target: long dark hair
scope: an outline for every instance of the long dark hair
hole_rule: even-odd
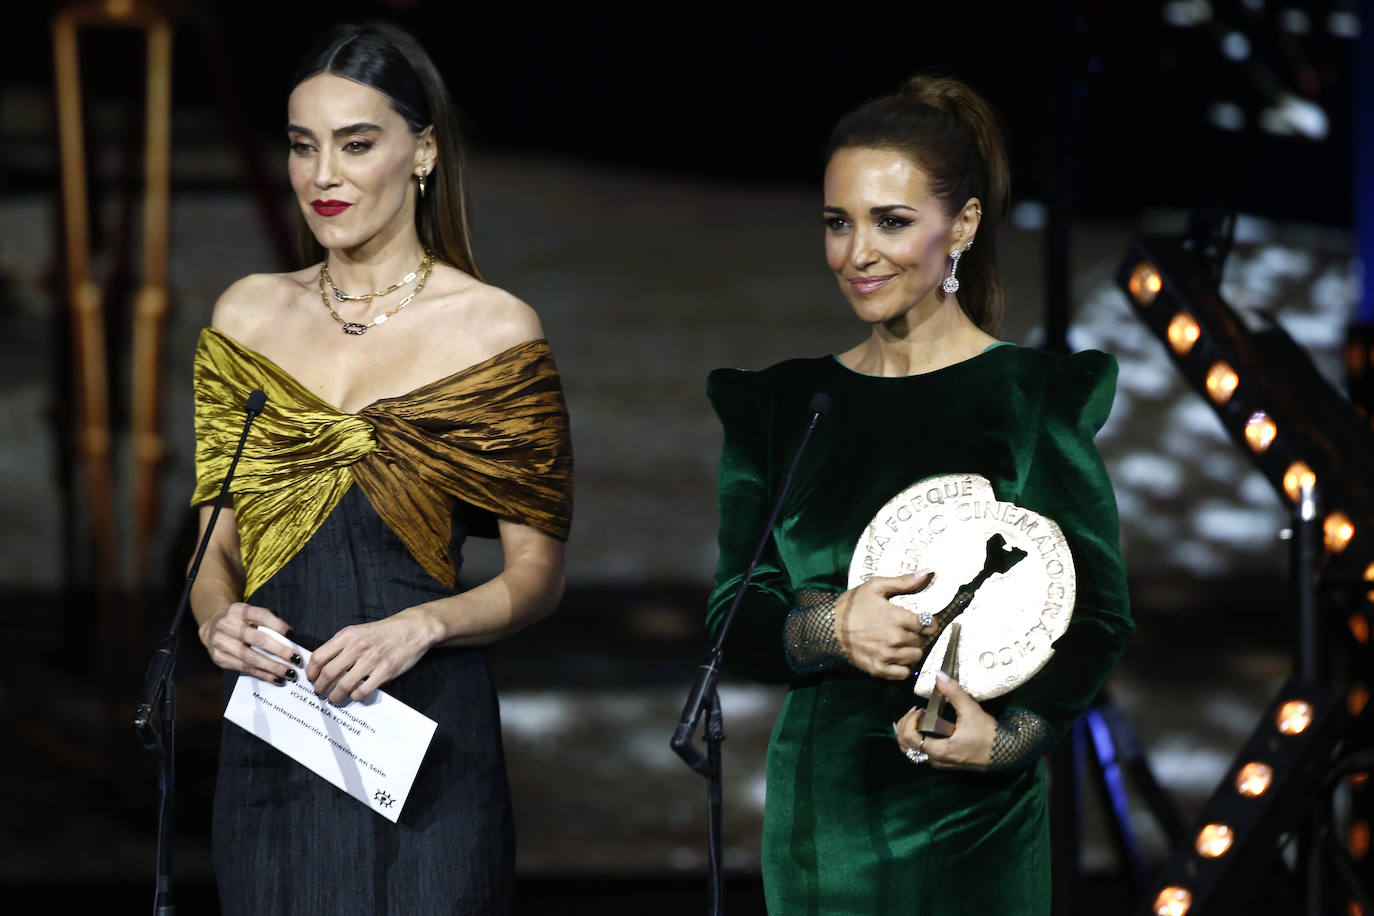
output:
[[[1005,298],[996,269],[996,237],[1009,200],[1009,169],[1001,132],[991,108],[973,89],[958,80],[920,74],[908,80],[898,92],[868,102],[845,115],[834,128],[827,149],[827,162],[838,150],[854,148],[890,149],[904,154],[928,176],[933,192],[945,206],[947,216],[953,218],[971,196],[981,200],[982,215],[976,241],[959,262],[959,303],[967,315],[980,328],[994,335],[1001,324]]]
[[[416,199],[416,227],[420,240],[440,258],[480,279],[472,247],[462,136],[457,113],[437,68],[418,42],[404,30],[385,22],[335,25],[324,32],[311,47],[296,70],[291,83],[293,88],[309,77],[326,72],[357,82],[383,93],[411,131],[417,134],[432,124],[437,153],[436,166],[426,179],[426,195]],[[306,264],[323,258],[324,251],[301,218],[298,222],[298,250]]]

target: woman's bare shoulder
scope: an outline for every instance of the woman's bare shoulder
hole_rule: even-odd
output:
[[[503,289],[463,274],[463,280],[456,284],[452,294],[452,306],[448,311],[448,317],[455,329],[478,337],[484,350],[494,354],[526,341],[544,337],[544,331],[536,310],[513,294]]]
[[[503,289],[483,283],[476,307],[495,335],[504,338],[503,349],[521,342],[543,336],[542,324],[535,309],[518,297]]]
[[[251,274],[231,284],[217,300],[212,313],[211,326],[234,339],[247,344],[266,326],[279,322],[284,311],[295,307],[304,292],[309,292],[318,268],[312,267],[293,272],[270,274]]]

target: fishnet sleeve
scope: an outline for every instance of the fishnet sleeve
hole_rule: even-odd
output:
[[[789,611],[784,623],[783,633],[785,654],[788,664],[797,675],[808,676],[847,665],[847,659],[836,635],[834,611],[839,594],[800,589],[796,594],[797,605]]]
[[[1052,744],[1050,729],[1044,719],[1029,710],[1018,707],[1010,707],[997,718],[997,724],[987,772],[1004,772],[1026,769],[1047,752]]]

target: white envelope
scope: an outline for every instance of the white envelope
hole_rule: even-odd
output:
[[[239,676],[223,716],[278,749],[392,822],[396,823],[436,727],[435,721],[382,691],[376,691],[365,701],[351,701],[335,707],[304,681],[304,663],[297,679],[280,686],[246,675]],[[310,652],[274,631],[258,627],[309,662]]]

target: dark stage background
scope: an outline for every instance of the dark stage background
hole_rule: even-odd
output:
[[[1012,157],[1014,206],[1001,251],[1009,302],[1006,340],[1043,342],[1053,238],[1069,238],[1071,345],[1112,351],[1122,364],[1118,405],[1099,442],[1117,484],[1138,632],[1111,690],[1141,735],[1156,771],[1186,816],[1200,806],[1289,668],[1283,507],[1135,318],[1111,278],[1130,240],[1141,231],[1178,231],[1192,205],[1225,200],[1242,213],[1222,292],[1234,305],[1274,310],[1332,380],[1341,382],[1340,350],[1358,292],[1351,227],[1353,42],[1338,33],[1342,3],[1307,4],[1308,31],[1296,33],[1263,3],[1202,4],[1249,35],[1250,55],[1325,114],[1323,139],[1262,131],[1269,86],[1221,51],[1222,32],[1170,24],[1179,3],[837,4],[808,13],[755,6],[661,5],[635,11],[600,5],[304,2],[179,3],[174,85],[171,310],[165,336],[162,491],[153,626],[115,646],[98,641],[81,491],[73,463],[71,370],[61,278],[49,3],[10,4],[2,14],[9,52],[0,61],[0,398],[6,430],[0,437],[0,595],[6,610],[0,669],[0,720],[12,758],[0,878],[27,907],[80,895],[114,912],[150,901],[156,770],[125,722],[157,622],[166,621],[189,550],[190,354],[216,295],[239,275],[285,267],[253,194],[257,159],[273,206],[287,213],[282,127],[288,76],[313,31],[333,19],[384,16],[414,30],[432,52],[471,124],[477,250],[485,275],[537,307],[559,360],[574,425],[578,490],[566,604],[553,618],[493,650],[519,825],[522,911],[698,912],[704,893],[704,788],[666,745],[702,642],[701,608],[714,566],[714,465],[720,434],[702,394],[707,370],[838,351],[862,337],[820,256],[819,181],[827,129],[842,112],[927,67],[968,79],[1001,111]],[[116,424],[127,424],[128,329],[137,240],[143,50],[136,32],[84,32],[83,63],[98,279],[107,286]],[[177,874],[186,912],[213,912],[207,821],[218,724],[218,682],[191,634],[183,645]],[[735,912],[762,911],[757,875],[763,753],[780,692],[733,681],[726,688],[726,848]],[[1130,894],[1091,809],[1082,878],[1103,913],[1123,911]],[[1131,821],[1154,862],[1168,850],[1143,804]],[[475,544],[466,579],[476,581],[498,561],[492,545]],[[119,473],[128,472],[128,441],[118,438]]]

